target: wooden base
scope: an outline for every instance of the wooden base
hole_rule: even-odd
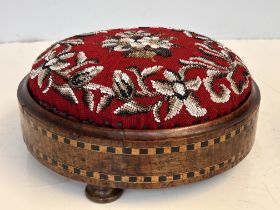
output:
[[[102,188],[91,185],[88,184],[85,189],[85,193],[88,199],[89,199],[97,203],[109,203],[114,201],[119,198],[122,194],[123,193],[123,189],[115,188]]]
[[[32,155],[49,168],[62,175],[88,184],[105,188],[160,188],[176,186],[206,179],[231,168],[241,161],[250,151],[254,143],[257,121],[258,110],[260,102],[260,94],[257,85],[253,82],[251,94],[247,100],[237,109],[227,115],[211,121],[191,126],[179,128],[151,130],[118,129],[104,128],[82,123],[59,116],[43,108],[33,99],[28,90],[27,83],[27,77],[19,84],[18,93],[22,131],[25,142]],[[112,197],[116,197],[117,190],[102,192],[88,186],[87,193],[90,197],[101,197],[107,193]]]

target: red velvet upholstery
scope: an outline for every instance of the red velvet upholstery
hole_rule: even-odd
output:
[[[32,95],[42,106],[58,114],[77,120],[103,127],[145,129],[169,128],[186,126],[212,120],[229,113],[235,109],[247,99],[251,89],[251,77],[246,67],[239,57],[219,43],[207,37],[189,31],[175,29],[142,27],[127,29],[115,29],[74,36],[58,42],[54,44],[39,56],[35,62],[30,73],[29,88]]]

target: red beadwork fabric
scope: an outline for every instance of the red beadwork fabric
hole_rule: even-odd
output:
[[[246,67],[240,58],[227,48],[207,37],[189,31],[169,28],[158,28],[142,27],[127,29],[116,29],[105,31],[101,31],[74,36],[58,42],[54,44],[39,56],[32,67],[29,79],[29,89],[35,100],[39,102],[43,107],[63,116],[76,120],[104,127],[141,129],[152,129],[181,127],[209,121],[230,113],[244,102],[250,93],[251,87],[251,77]]]

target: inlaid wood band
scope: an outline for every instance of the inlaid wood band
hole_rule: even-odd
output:
[[[164,188],[202,180],[211,177],[231,168],[244,158],[250,151],[254,142],[260,98],[259,91],[254,83],[251,95],[243,105],[229,114],[209,122],[187,127],[170,129],[149,130],[117,129],[111,129],[85,124],[59,116],[46,110],[34,101],[27,89],[27,80],[23,80],[19,89],[18,94],[20,105],[20,116],[24,140],[32,155],[47,167],[64,176],[93,185],[108,188]]]
[[[249,150],[247,150],[240,152],[236,155],[231,157],[231,158],[210,166],[206,167],[193,171],[188,171],[181,173],[176,173],[172,175],[165,175],[165,174],[154,176],[156,175],[137,176],[121,175],[101,173],[101,172],[85,170],[77,166],[73,166],[55,159],[46,155],[41,152],[36,148],[26,142],[28,148],[31,153],[38,159],[48,165],[52,165],[52,168],[56,168],[64,171],[68,173],[74,174],[92,179],[104,181],[120,182],[127,183],[155,183],[162,182],[185,181],[189,179],[198,178],[202,176],[209,175],[210,173],[215,174],[221,170],[226,167],[232,167],[242,160],[247,154]]]
[[[197,150],[202,148],[206,148],[212,145],[215,145],[233,140],[235,136],[236,136],[243,132],[252,124],[252,120],[250,120],[236,129],[217,137],[206,140],[201,141],[194,143],[173,146],[161,147],[143,147],[139,148],[133,147],[122,147],[103,145],[92,144],[87,142],[80,141],[75,139],[68,138],[41,127],[30,120],[26,120],[32,128],[44,136],[47,136],[49,140],[54,141],[68,145],[74,147],[88,150],[96,152],[111,153],[115,154],[134,155],[157,155],[175,153],[181,152],[192,151]]]

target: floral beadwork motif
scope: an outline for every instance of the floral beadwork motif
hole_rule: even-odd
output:
[[[118,33],[113,36],[109,36],[107,39],[102,42],[102,47],[115,51],[123,52],[126,57],[147,58],[152,58],[157,55],[164,57],[169,57],[173,55],[169,49],[175,45],[169,41],[173,39],[173,37],[166,37],[162,38],[160,34],[152,34],[148,32],[141,30],[136,31],[127,31]]]
[[[152,81],[153,86],[156,90],[158,92],[167,97],[169,110],[165,120],[169,120],[179,113],[184,104],[186,109],[192,116],[199,117],[203,116],[207,113],[206,109],[201,107],[195,96],[195,91],[197,91],[201,84],[201,80],[198,76],[194,79],[189,80],[185,80],[185,74],[186,68],[182,67],[178,73],[173,72],[169,70],[165,70],[164,73],[166,80],[160,81]]]
[[[130,67],[126,70],[133,72],[137,78],[137,83],[142,89],[137,91],[134,84],[128,75],[120,70],[115,70],[113,76],[113,84],[112,88],[108,87],[109,91],[101,99],[96,110],[97,114],[102,109],[110,105],[111,100],[115,98],[124,102],[123,105],[114,110],[114,114],[121,115],[130,115],[152,111],[154,116],[155,121],[160,122],[162,117],[159,114],[159,110],[164,100],[168,100],[168,105],[169,111],[164,120],[169,120],[179,113],[184,104],[186,109],[192,116],[199,117],[205,115],[207,111],[205,108],[201,108],[195,96],[195,91],[201,86],[201,79],[198,77],[191,80],[184,80],[185,67],[181,68],[178,74],[169,70],[164,70],[164,75],[167,80],[161,81],[158,80],[154,81],[152,79],[153,90],[149,90],[145,83],[145,79],[151,75],[162,69],[162,66],[153,66],[144,69],[141,71],[136,67]],[[154,97],[162,94],[162,100],[156,101],[156,103],[152,105],[141,104],[136,102],[134,98],[141,97]]]
[[[30,75],[31,79],[34,79],[37,75],[38,77],[38,85],[41,89],[43,82],[45,78],[49,77],[49,83],[45,89],[43,91],[45,94],[48,90],[48,89],[52,84],[52,79],[51,72],[56,72],[58,75],[64,69],[70,65],[70,64],[67,60],[73,57],[77,53],[73,52],[70,52],[71,49],[73,45],[79,45],[84,43],[81,39],[74,39],[70,40],[65,40],[58,42],[54,44],[49,48],[48,47],[47,53],[43,54],[40,55],[36,60],[34,64],[35,65],[39,63],[42,63],[34,69],[31,70]],[[60,47],[62,44],[64,48],[60,53],[56,53],[56,49]]]
[[[188,125],[192,123],[215,118],[220,111],[214,106],[223,107],[222,115],[232,109],[230,107],[241,96],[239,103],[249,94],[250,74],[241,59],[230,50],[219,43],[207,37],[181,29],[145,29],[139,28],[137,29],[120,29],[94,32],[78,35],[55,43],[37,58],[30,73],[30,81],[33,91],[36,90],[36,97],[49,97],[48,101],[43,100],[41,104],[55,104],[51,97],[63,97],[63,104],[76,109],[82,109],[82,113],[92,117],[91,122],[99,118],[107,125],[113,124],[117,127],[127,120],[134,119],[134,123],[137,123],[137,117],[152,116],[152,119],[144,119],[153,125],[153,128],[163,125]],[[111,57],[111,51],[121,52],[115,57]],[[114,119],[120,119],[124,121],[115,122]],[[157,55],[157,60],[152,59]],[[190,48],[194,52],[188,52]],[[149,58],[144,60],[139,58]]]
[[[195,39],[203,40],[203,43],[197,41],[195,44],[198,48],[205,56],[193,56],[186,60],[180,58],[180,63],[188,69],[197,68],[203,68],[207,70],[207,77],[202,80],[206,89],[210,94],[212,101],[219,103],[223,103],[227,102],[230,98],[231,90],[224,84],[219,82],[219,87],[220,91],[216,92],[213,87],[216,80],[223,78],[225,78],[230,82],[231,88],[235,94],[240,95],[247,87],[248,89],[250,75],[245,65],[241,59],[230,50],[218,42],[212,40],[207,37],[200,35],[194,35]],[[242,78],[238,83],[234,78],[239,66],[243,69]],[[213,58],[220,59],[227,63],[227,65],[219,65]],[[186,36],[192,36],[192,33],[187,32]],[[215,47],[213,46],[218,45]]]
[[[84,101],[87,103],[90,110],[93,110],[93,97],[92,93],[88,91],[93,84],[89,82],[94,76],[100,72],[104,68],[101,66],[96,66],[81,68],[89,64],[96,64],[99,62],[95,59],[88,60],[84,52],[71,52],[72,46],[84,44],[82,39],[71,39],[58,42],[54,44],[48,49],[47,53],[39,56],[35,62],[35,65],[38,64],[40,65],[36,68],[32,69],[30,73],[30,78],[33,79],[38,76],[37,82],[39,87],[42,88],[44,79],[48,80],[47,86],[42,90],[42,93],[46,94],[51,87],[58,91],[62,96],[74,103],[78,104],[78,100],[72,88],[79,88],[85,90]],[[60,84],[56,84],[53,80],[53,74],[62,77],[68,83]],[[75,60],[76,64],[70,68],[65,68],[70,66],[70,60],[71,58]],[[74,71],[79,68],[83,69],[70,77],[69,73]],[[58,51],[62,46],[63,50]]]

